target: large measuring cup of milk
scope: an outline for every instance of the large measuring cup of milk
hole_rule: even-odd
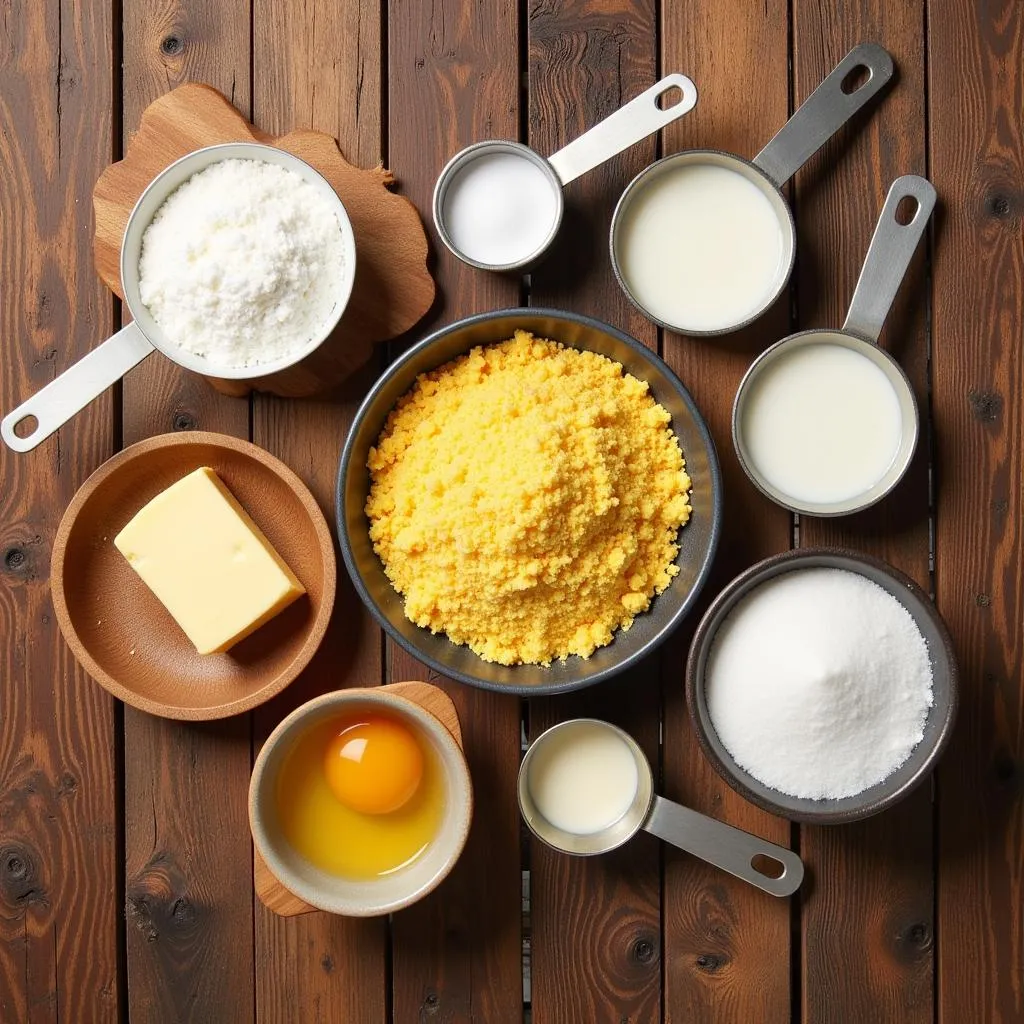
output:
[[[936,203],[935,189],[923,176],[905,175],[890,186],[842,330],[810,330],[791,335],[764,351],[751,365],[740,384],[733,406],[732,435],[739,462],[755,486],[771,500],[797,513],[816,516],[837,516],[857,512],[879,501],[897,485],[911,462],[919,434],[919,413],[911,384],[894,358],[878,346],[880,331]]]
[[[355,280],[356,249],[352,227],[344,207],[331,185],[306,162],[283,150],[256,143],[228,143],[206,147],[185,155],[162,171],[141,194],[127,221],[120,257],[120,273],[125,303],[133,321],[93,350],[0,421],[0,435],[11,450],[29,452],[156,350],[179,365],[207,377],[238,380],[261,379],[302,361],[324,342],[338,323],[348,303]],[[255,160],[275,164],[297,173],[323,196],[337,216],[346,258],[343,275],[335,283],[335,302],[327,322],[304,345],[278,359],[235,368],[211,361],[170,341],[143,303],[139,291],[139,267],[143,235],[159,209],[174,191],[195,174],[213,164],[228,159]]]
[[[554,726],[537,737],[525,754],[518,777],[518,799],[525,822],[536,837],[560,852],[585,856],[608,852],[623,845],[641,829],[775,896],[786,897],[797,891],[804,876],[803,862],[791,851],[654,794],[652,770],[641,748],[629,734],[611,723],[594,719],[573,719]]]
[[[890,81],[893,71],[892,57],[878,44],[864,42],[851,50],[753,160],[714,150],[691,150],[669,155],[646,168],[627,186],[614,211],[610,232],[611,260],[617,279],[630,301],[651,320],[678,333],[694,336],[720,335],[742,328],[767,311],[787,285],[795,260],[795,227],[792,214],[781,188],[809,158]],[[857,86],[858,73],[865,79]]]
[[[669,74],[547,159],[526,145],[517,142],[489,140],[470,145],[451,158],[438,177],[433,196],[433,218],[441,240],[454,255],[471,266],[490,271],[510,271],[523,268],[538,259],[553,242],[561,222],[564,204],[562,187],[687,113],[696,105],[697,93],[693,81],[681,74]]]

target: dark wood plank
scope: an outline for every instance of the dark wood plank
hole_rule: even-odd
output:
[[[899,808],[851,827],[801,829],[800,848],[814,880],[803,901],[802,962],[804,1017],[814,1021],[872,1020],[931,1021],[933,1015],[934,883],[931,792],[928,784]],[[794,7],[794,102],[801,103],[851,47],[862,40],[878,40],[892,53],[899,73],[893,87],[809,162],[796,178],[799,267],[797,283],[799,328],[841,325],[888,187],[902,173],[926,173],[923,8],[919,0],[883,4],[869,0],[841,8],[800,0]],[[801,518],[800,546],[832,545],[876,554],[929,587],[928,450],[924,440],[911,471],[896,491],[874,509],[856,516],[830,520]],[[880,341],[907,369],[922,410],[927,408],[927,311],[926,246],[922,244]],[[850,949],[864,950],[864,956],[849,956]]]
[[[944,206],[934,254],[933,408],[937,453],[936,584],[938,605],[952,632],[961,671],[960,720],[939,774],[938,1011],[941,1022],[1024,1020],[1024,877],[1021,870],[1024,842],[1024,490],[1021,454],[1024,450],[1024,351],[1022,321],[1024,306],[1024,139],[1021,116],[1024,105],[1024,9],[1019,5],[980,5],[960,2],[929,5],[929,94],[931,171]]]
[[[346,159],[361,166],[375,166],[381,160],[380,11],[363,9],[357,0],[339,3],[320,0],[300,7],[256,0],[253,21],[254,121],[260,128],[277,136],[295,128],[313,128],[337,136]],[[268,1020],[295,1020],[383,1022],[386,1012],[386,921],[362,921],[318,913],[283,919],[256,905],[257,1017]],[[333,400],[286,401],[263,395],[254,397],[253,439],[290,465],[310,487],[333,525],[334,487],[340,449],[358,401],[368,384],[363,374]],[[382,681],[381,632],[359,601],[341,565],[336,609],[324,645],[301,679],[275,702],[255,713],[254,743],[257,748],[285,713],[316,694],[342,687],[377,685]]]
[[[0,453],[0,635],[4,639],[0,665],[0,1019],[5,1021],[114,1020],[121,1011],[119,996],[115,722],[114,702],[78,668],[57,632],[48,585],[50,545],[63,510],[84,478],[112,452],[114,406],[108,393],[30,454]],[[14,3],[5,7],[0,49],[0,321],[4,369],[0,377],[0,406],[10,410],[76,361],[113,330],[112,302],[92,271],[89,214],[91,185],[109,159],[112,147],[112,5]]]
[[[531,987],[533,1020],[537,1023],[573,1020],[655,1020],[661,1012],[660,852],[656,841],[643,835],[612,855],[598,858],[574,858],[554,852],[535,840],[530,846]],[[652,0],[619,0],[598,5],[586,0],[555,4],[535,0],[529,4],[529,144],[541,153],[553,153],[655,82],[657,61],[656,18]],[[655,157],[656,141],[653,137],[574,182],[565,190],[566,212],[560,236],[548,258],[531,273],[530,304],[580,310],[622,326],[651,347],[657,348],[657,328],[636,312],[616,284],[606,252],[612,210],[624,186]],[[625,679],[565,698],[530,700],[528,721],[530,738],[563,719],[584,716],[613,720],[636,737],[655,766],[659,759],[660,679],[656,657]]]
[[[211,1019],[244,1019],[253,1017],[252,893],[246,800],[251,751],[249,716],[198,727],[167,721],[125,708],[126,913],[130,1011],[140,1019],[185,1020],[200,1012]],[[127,140],[148,102],[185,80],[205,81],[227,94],[245,114],[249,107],[249,6],[247,0],[220,0],[215,4],[180,6],[150,1],[123,5],[124,127]],[[154,354],[124,382],[124,443],[176,429],[206,429],[248,437],[249,402],[220,396],[201,380]]]
[[[730,421],[734,390],[756,352],[789,329],[785,297],[750,329],[724,339],[701,341],[665,333],[664,355],[694,396],[714,436],[722,467],[726,499],[723,534],[714,570],[700,605],[665,652],[663,766],[666,795],[777,843],[789,844],[790,825],[755,808],[736,795],[706,762],[700,752],[684,706],[683,675],[688,641],[706,603],[734,575],[762,557],[791,547],[791,517],[762,498],[744,476],[732,451]],[[664,880],[665,1016],[670,1021],[788,1021],[790,1017],[790,909],[787,902],[774,899],[690,857],[666,848]],[[773,0],[757,8],[738,2],[703,2],[662,5],[662,68],[687,73],[697,84],[699,99],[694,111],[666,132],[665,153],[696,147],[720,148],[752,158],[784,122],[788,114],[787,4]]]
[[[475,787],[474,821],[466,850],[450,876],[433,895],[395,916],[392,924],[393,1010],[394,1020],[454,1020],[501,1024],[522,1019],[521,926],[519,820],[514,787],[520,752],[520,702],[437,679],[443,685],[456,703]],[[432,323],[519,303],[519,282],[464,267],[440,245],[431,225],[430,202],[436,176],[448,158],[462,146],[483,138],[519,138],[519,41],[516,4],[440,6],[417,0],[391,0],[388,11],[388,158],[402,192],[413,200],[430,229],[441,298]],[[387,679],[428,679],[427,670],[389,642]],[[433,325],[426,321],[416,332],[419,337]]]

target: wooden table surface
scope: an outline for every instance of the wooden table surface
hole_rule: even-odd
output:
[[[471,270],[433,244],[441,298],[417,334],[470,313],[527,302],[592,313],[659,349],[692,392],[718,441],[726,485],[726,530],[705,601],[742,567],[789,547],[832,543],[881,555],[931,589],[953,635],[962,673],[961,717],[937,776],[896,809],[859,825],[798,828],[747,805],[706,764],[689,729],[681,675],[692,622],[630,678],[574,696],[523,702],[447,683],[462,720],[477,793],[476,821],[462,862],[435,894],[389,921],[275,917],[254,900],[245,795],[254,751],[288,709],[325,689],[420,677],[424,670],[381,636],[345,578],[324,650],[290,691],[252,715],[202,726],[163,721],[117,704],[76,666],[56,627],[48,583],[49,551],[61,513],[84,478],[119,448],[150,435],[197,427],[251,438],[296,469],[330,516],[338,452],[357,401],[385,359],[331,401],[229,400],[156,355],[32,454],[0,456],[0,1021],[187,1021],[502,1022],[712,1022],[1024,1022],[1024,545],[1022,535],[1024,232],[1024,5],[1006,0],[763,0],[478,0],[303,0],[6,0],[0,11],[0,400],[7,411],[114,330],[121,312],[92,269],[90,189],[102,168],[120,155],[146,104],[183,80],[210,82],[269,133],[307,126],[334,133],[351,162],[388,165],[427,221],[436,172],[457,148],[483,137],[518,138],[550,153],[672,69],[690,74],[701,94],[693,114],[571,186],[557,251],[525,281]],[[875,511],[843,520],[799,520],[759,497],[740,472],[728,436],[733,389],[756,351],[795,328],[841,324],[888,183],[907,171],[929,175],[941,204],[882,338],[911,376],[928,423],[910,475]],[[894,88],[800,171],[791,187],[800,253],[788,298],[741,335],[705,343],[659,331],[630,306],[614,282],[605,247],[611,209],[626,182],[659,154],[702,145],[753,155],[855,42],[879,40],[899,66]],[[522,737],[581,712],[609,717],[631,730],[660,769],[665,794],[800,851],[810,875],[798,901],[777,901],[644,836],[604,859],[570,860],[524,839],[513,793]]]

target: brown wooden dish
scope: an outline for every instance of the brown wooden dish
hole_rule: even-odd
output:
[[[188,432],[162,435],[143,440],[111,458],[86,481],[68,507],[56,534],[51,566],[53,603],[60,628],[77,661],[105,688],[120,700],[153,714],[175,719],[209,720],[246,712],[281,692],[306,666],[323,638],[335,600],[336,564],[331,532],[313,496],[297,476],[269,453],[246,441],[215,433]],[[113,537],[150,498],[202,465],[213,468],[299,578],[308,593],[225,654],[200,655],[155,596],[114,546]]]

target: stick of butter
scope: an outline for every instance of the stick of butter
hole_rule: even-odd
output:
[[[253,632],[306,592],[304,588],[274,548],[212,469],[200,467],[156,496],[139,511],[113,540],[117,548],[175,619],[200,654],[223,652]]]

